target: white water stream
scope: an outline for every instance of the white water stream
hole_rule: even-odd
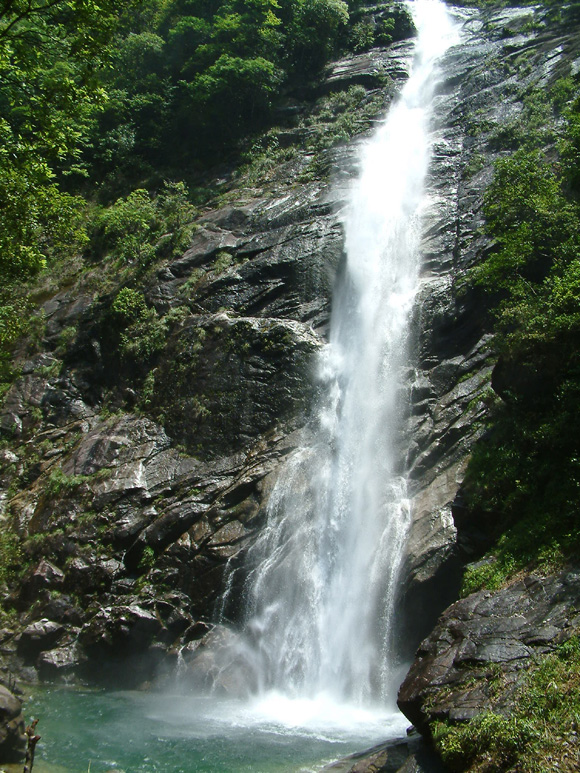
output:
[[[425,180],[430,152],[429,124],[440,58],[458,35],[443,4],[437,0],[415,0],[409,3],[419,32],[409,78],[383,124],[362,149],[359,174],[352,188],[344,219],[347,265],[334,299],[330,340],[320,359],[319,373],[324,395],[316,417],[315,442],[292,456],[280,475],[269,501],[267,524],[248,556],[252,569],[246,585],[247,605],[243,651],[246,669],[251,670],[266,712],[289,711],[305,717],[316,704],[327,714],[329,705],[376,706],[394,712],[396,691],[400,678],[393,653],[393,626],[398,582],[411,515],[401,448],[401,424],[407,398],[402,379],[408,366],[409,319],[417,289],[420,266],[419,246]]]

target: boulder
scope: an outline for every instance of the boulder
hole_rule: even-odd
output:
[[[321,773],[446,773],[446,769],[437,756],[416,733],[410,733],[405,740],[388,741],[371,749],[351,755],[323,768]]]
[[[42,652],[37,659],[36,665],[40,679],[48,681],[64,681],[78,672],[80,667],[87,659],[75,642],[65,646],[56,648],[49,651]]]
[[[167,645],[163,640],[167,632],[158,616],[136,604],[122,606],[109,606],[101,608],[81,630],[78,637],[80,652],[74,655],[79,657],[79,670],[81,675],[88,680],[108,686],[136,688],[153,679],[160,664],[164,658]]]
[[[67,565],[66,580],[66,584],[71,591],[78,592],[87,592],[102,591],[110,588],[114,579],[119,573],[123,565],[119,562],[113,559],[107,560],[86,560],[85,558],[77,557],[71,560]]]
[[[21,701],[5,687],[0,684],[0,763],[16,762],[23,757],[26,741],[24,732],[25,728],[24,719],[21,712],[22,706]]]
[[[449,607],[443,614],[433,631],[421,644],[408,674],[400,688],[398,702],[400,709],[420,731],[428,734],[433,720],[466,721],[486,710],[504,711],[509,714],[511,696],[521,671],[536,659],[550,652],[573,635],[580,625],[580,569],[570,569],[558,575],[546,576],[528,576],[496,592],[482,591],[472,594]],[[502,680],[490,683],[490,676],[499,674]]]
[[[83,628],[80,633],[79,640],[88,655],[107,654],[112,657],[118,657],[130,654],[134,651],[142,651],[150,645],[156,634],[160,632],[162,626],[158,618],[136,604],[127,606],[115,606],[102,608]]]
[[[248,652],[241,634],[223,625],[215,625],[202,639],[191,639],[181,652],[182,669],[181,673],[182,683],[190,689],[203,690],[210,689],[220,694],[232,697],[246,697],[257,690],[259,682],[255,666],[247,657]]]
[[[18,643],[18,652],[26,661],[33,662],[42,651],[53,649],[64,634],[65,630],[64,626],[56,622],[44,618],[27,626],[20,636]]]

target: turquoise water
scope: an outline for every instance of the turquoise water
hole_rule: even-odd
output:
[[[26,703],[26,721],[39,717],[37,732],[41,735],[34,767],[35,773],[104,773],[109,770],[136,773],[294,773],[319,770],[323,765],[391,738],[402,737],[407,723],[401,715],[362,710],[347,706],[338,706],[324,699],[292,701],[278,695],[271,695],[252,703],[152,693],[87,691],[58,688],[36,691]]]

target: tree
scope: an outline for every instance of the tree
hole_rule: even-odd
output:
[[[64,248],[66,243],[76,249],[77,243],[71,236],[70,224],[77,231],[82,205],[80,200],[61,191],[57,181],[74,170],[95,112],[102,108],[106,97],[98,74],[108,55],[107,47],[114,30],[117,5],[108,0],[97,3],[86,0],[5,0],[0,7],[0,132],[2,143],[0,154],[0,201],[3,211],[3,220],[0,232],[1,265],[5,276],[12,279],[25,279],[40,269],[56,248]]]

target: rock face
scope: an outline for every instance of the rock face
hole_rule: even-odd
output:
[[[131,339],[139,355],[121,350],[128,333],[111,310],[120,287],[114,283],[110,295],[96,296],[101,277],[55,294],[43,304],[44,336],[38,354],[21,353],[21,374],[6,396],[0,415],[1,429],[12,445],[0,460],[0,483],[7,515],[24,548],[24,575],[9,588],[9,601],[21,618],[7,639],[3,657],[9,668],[67,680],[79,674],[104,682],[117,677],[131,687],[153,678],[163,658],[171,669],[179,652],[206,633],[223,589],[225,566],[242,563],[244,552],[261,526],[265,501],[281,461],[299,445],[317,387],[314,370],[317,353],[324,344],[334,278],[344,257],[340,209],[356,155],[356,143],[338,143],[332,135],[344,101],[351,102],[353,134],[367,132],[406,75],[405,63],[410,43],[337,62],[316,102],[299,106],[276,140],[283,147],[297,143],[268,173],[215,182],[220,201],[199,215],[188,251],[156,267],[142,288],[154,324]],[[151,331],[164,336],[164,347],[151,353],[146,346]],[[330,187],[327,175],[330,168],[340,170],[341,178]],[[235,616],[239,590],[233,586],[231,612]],[[22,569],[16,556],[13,571]]]
[[[416,367],[412,375],[407,457],[414,493],[414,519],[409,539],[401,602],[401,644],[420,641],[432,628],[440,611],[457,597],[462,565],[487,549],[475,524],[460,523],[461,497],[460,487],[471,448],[482,432],[486,408],[486,393],[492,388],[493,357],[489,347],[491,326],[484,298],[461,287],[465,273],[489,251],[491,245],[483,232],[483,194],[493,175],[493,163],[505,153],[501,138],[522,109],[522,95],[534,88],[542,88],[574,70],[580,51],[577,34],[559,26],[543,26],[540,12],[535,26],[529,24],[531,8],[515,8],[477,12],[465,9],[454,11],[462,32],[461,44],[448,53],[439,84],[436,126],[429,186],[431,206],[427,209],[422,286],[416,310],[415,347]]]
[[[497,592],[481,591],[455,603],[444,612],[433,631],[420,646],[413,664],[400,689],[398,702],[401,709],[417,728],[428,735],[432,720],[466,721],[486,710],[509,713],[511,701],[520,676],[533,661],[548,653],[577,633],[580,626],[580,570],[571,569],[557,576],[529,576]]]
[[[5,762],[15,761],[21,758],[23,754],[25,746],[24,721],[21,711],[22,706],[21,701],[17,698],[5,687],[0,684],[0,761]]]

